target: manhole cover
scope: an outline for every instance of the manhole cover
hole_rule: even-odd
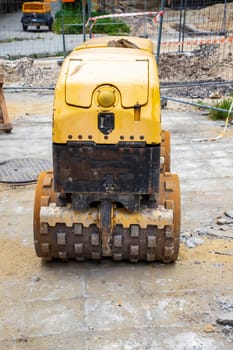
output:
[[[51,169],[52,165],[50,161],[44,159],[30,158],[21,158],[19,159],[13,159],[0,163],[0,182],[6,183],[19,184],[31,182],[35,182],[40,172],[46,170]]]

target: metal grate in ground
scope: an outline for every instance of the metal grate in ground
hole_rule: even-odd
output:
[[[50,161],[45,159],[29,158],[20,158],[18,159],[11,159],[0,163],[0,182],[4,183],[15,184],[20,184],[25,183],[36,182],[38,176],[41,171],[44,171],[52,168],[52,165]]]

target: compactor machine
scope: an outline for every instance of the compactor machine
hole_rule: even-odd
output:
[[[161,129],[160,90],[156,61],[153,52],[153,43],[148,39],[131,37],[127,40],[123,37],[103,37],[88,40],[75,49],[63,62],[55,90],[53,120],[53,169],[40,174],[36,188],[34,214],[34,235],[35,249],[38,256],[46,260],[57,258],[64,260],[72,258],[82,261],[91,259],[99,261],[103,258],[111,258],[116,261],[128,260],[132,262],[143,261],[160,261],[166,263],[174,262],[178,257],[180,224],[180,193],[178,176],[170,173],[170,133]]]

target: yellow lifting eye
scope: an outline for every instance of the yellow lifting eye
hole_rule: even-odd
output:
[[[115,104],[116,98],[115,92],[111,90],[106,90],[108,89],[99,91],[97,98],[98,104],[102,107],[107,108],[111,107]]]

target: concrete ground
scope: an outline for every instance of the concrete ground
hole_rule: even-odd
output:
[[[43,263],[34,254],[32,221],[35,184],[20,186],[0,185],[0,321],[0,350],[15,349],[52,350],[56,349],[101,350],[140,350],[145,349],[168,350],[229,350],[233,348],[233,328],[228,325],[218,325],[217,319],[233,320],[233,256],[228,253],[233,250],[233,228],[230,222],[222,227],[216,229],[216,220],[224,215],[225,210],[233,210],[233,127],[229,128],[225,136],[217,141],[211,140],[220,134],[223,130],[221,123],[211,121],[199,111],[186,111],[170,108],[168,103],[168,109],[162,111],[164,128],[170,129],[172,137],[172,170],[180,175],[182,201],[182,241],[187,242],[186,238],[197,238],[192,249],[182,242],[179,258],[175,264],[165,265],[157,263],[147,264],[115,263],[106,260],[98,264],[91,262],[79,263],[74,261]],[[0,134],[0,163],[8,159],[29,157],[51,159],[51,137],[52,93],[9,92],[5,94],[9,113],[14,122],[12,134]],[[209,236],[208,232],[214,228],[221,238]],[[208,233],[200,237],[194,236],[197,229]]]

